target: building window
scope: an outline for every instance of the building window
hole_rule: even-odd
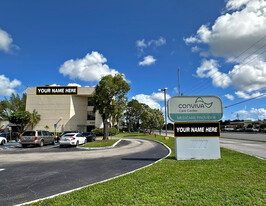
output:
[[[93,104],[90,97],[88,99],[88,106],[93,106]]]
[[[88,111],[87,114],[87,120],[95,120],[95,113],[92,111]]]

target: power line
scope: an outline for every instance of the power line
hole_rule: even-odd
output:
[[[231,60],[232,62],[236,60],[238,58],[243,54],[246,52],[258,43],[263,40],[266,36],[265,34],[264,36],[250,46],[242,52],[236,57],[232,60]],[[245,60],[251,56],[251,55],[255,53],[261,49],[266,46],[265,43],[263,46],[256,50],[251,54],[250,54],[243,59]],[[219,71],[214,72],[211,76],[208,77],[212,78],[216,73],[220,72],[220,73],[216,78],[222,75],[223,73]],[[202,87],[200,86],[204,84],[203,82],[201,85],[198,85],[197,86],[197,90],[202,89],[199,87]],[[187,91],[192,91],[192,88],[195,86],[193,86]],[[251,61],[249,61],[244,64],[247,64],[249,62]],[[261,53],[264,53],[265,49],[264,51]],[[252,60],[255,59],[254,57]],[[193,91],[195,91],[194,89]]]
[[[238,69],[243,67],[247,65],[247,63],[249,63],[256,59],[257,57],[266,52],[266,49],[264,50],[255,56],[253,56],[255,57],[251,59],[238,67]],[[196,91],[201,90],[201,91],[205,90],[208,86],[207,85],[202,87],[201,88],[197,87]],[[221,72],[215,77],[216,79],[222,76],[224,73]],[[211,78],[212,79],[216,73],[220,72],[218,70],[217,72],[216,72],[207,78]]]
[[[226,108],[240,104],[251,100],[256,99],[258,98],[266,95],[266,93],[262,94],[258,96],[245,100],[231,105],[226,106],[223,108]]]

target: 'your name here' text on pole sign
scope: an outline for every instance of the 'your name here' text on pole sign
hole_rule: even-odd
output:
[[[174,123],[174,136],[177,137],[220,137],[220,123],[218,122],[197,122],[199,123],[193,122],[184,122],[184,123],[182,123],[178,122]]]
[[[77,95],[78,93],[78,87],[76,86],[37,86],[36,89],[36,95]]]

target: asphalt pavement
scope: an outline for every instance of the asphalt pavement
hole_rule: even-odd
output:
[[[31,201],[68,191],[119,176],[151,164],[168,155],[168,149],[161,144],[153,141],[140,139],[130,139],[123,139],[116,147],[110,149],[94,150],[83,150],[76,148],[59,148],[57,145],[51,146],[26,148],[10,147],[0,150],[0,202],[0,206],[11,205]]]

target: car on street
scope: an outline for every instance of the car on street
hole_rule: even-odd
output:
[[[87,138],[82,135],[83,134],[77,133],[68,133],[66,134],[61,137],[59,142],[60,146],[60,147],[71,146],[78,146],[78,145],[87,143]]]
[[[3,145],[7,143],[7,139],[4,137],[0,136],[0,145]]]
[[[96,140],[96,134],[95,134],[92,132],[85,132],[81,134],[86,137],[87,141],[87,142],[91,142]]]
[[[54,136],[48,131],[42,130],[34,130],[30,131],[26,131],[22,134],[20,144],[21,144],[23,148],[25,148],[29,145],[36,145],[41,147],[48,144],[54,144],[55,142]]]

